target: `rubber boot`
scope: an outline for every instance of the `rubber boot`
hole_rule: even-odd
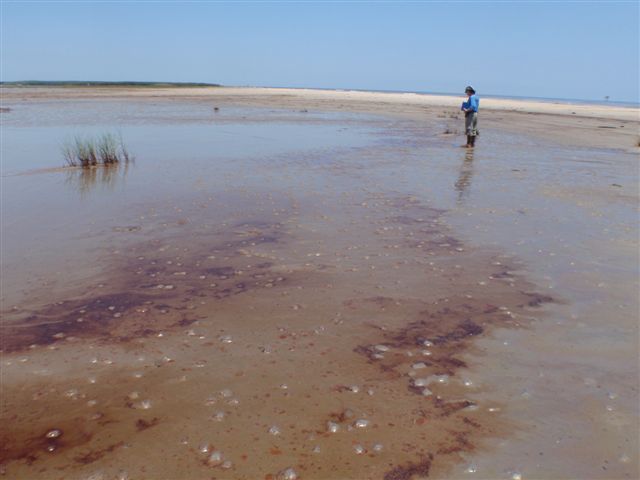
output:
[[[476,146],[475,145],[476,136],[471,136],[469,137],[470,139],[470,146],[472,147]]]

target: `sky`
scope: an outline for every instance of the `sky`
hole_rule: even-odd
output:
[[[640,43],[640,1],[621,2],[319,2],[154,2],[150,1],[124,2],[37,2],[0,0],[0,80],[5,81],[28,80],[103,80],[205,82],[242,86],[306,87],[458,93],[469,83],[481,94],[596,100],[639,101]]]

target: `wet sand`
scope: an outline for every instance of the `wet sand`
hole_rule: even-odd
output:
[[[54,153],[39,162],[21,153],[19,141],[3,150],[3,260],[2,311],[2,470],[7,478],[294,478],[455,478],[638,478],[637,150],[629,143],[638,127],[625,109],[582,111],[580,128],[572,116],[539,114],[532,131],[528,114],[489,108],[477,151],[456,149],[457,137],[442,133],[461,122],[447,105],[392,101],[382,94],[355,95],[332,92],[226,90],[11,90],[3,94],[5,132],[43,137],[41,151],[50,151],[60,122],[72,133],[90,111],[102,112],[94,128],[119,124],[135,148],[137,164],[110,172],[38,171],[61,160]],[[558,123],[565,128],[562,142],[555,142]],[[51,201],[31,203],[36,191]]]

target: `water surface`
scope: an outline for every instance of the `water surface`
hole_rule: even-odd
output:
[[[637,169],[632,155],[614,151],[559,147],[528,137],[483,131],[474,152],[458,148],[437,119],[401,120],[376,116],[244,107],[222,108],[198,100],[16,101],[2,118],[2,267],[3,389],[1,468],[13,478],[287,478],[293,470],[301,478],[409,478],[417,476],[487,478],[633,478],[637,470],[637,363],[628,360],[637,353]],[[137,160],[113,169],[59,169],[63,139],[106,131],[120,132]]]

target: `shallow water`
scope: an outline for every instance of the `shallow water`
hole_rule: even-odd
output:
[[[362,115],[223,107],[216,113],[210,104],[156,100],[134,101],[16,102],[2,118],[2,279],[3,346],[2,469],[11,478],[276,478],[297,475],[301,478],[410,478],[414,476],[488,478],[633,478],[637,472],[637,363],[628,360],[637,353],[637,172],[632,155],[611,151],[587,151],[538,143],[536,139],[484,132],[474,153],[458,149],[436,120],[414,122]],[[59,145],[67,137],[106,130],[121,132],[136,162],[116,169],[37,171],[62,165]]]

